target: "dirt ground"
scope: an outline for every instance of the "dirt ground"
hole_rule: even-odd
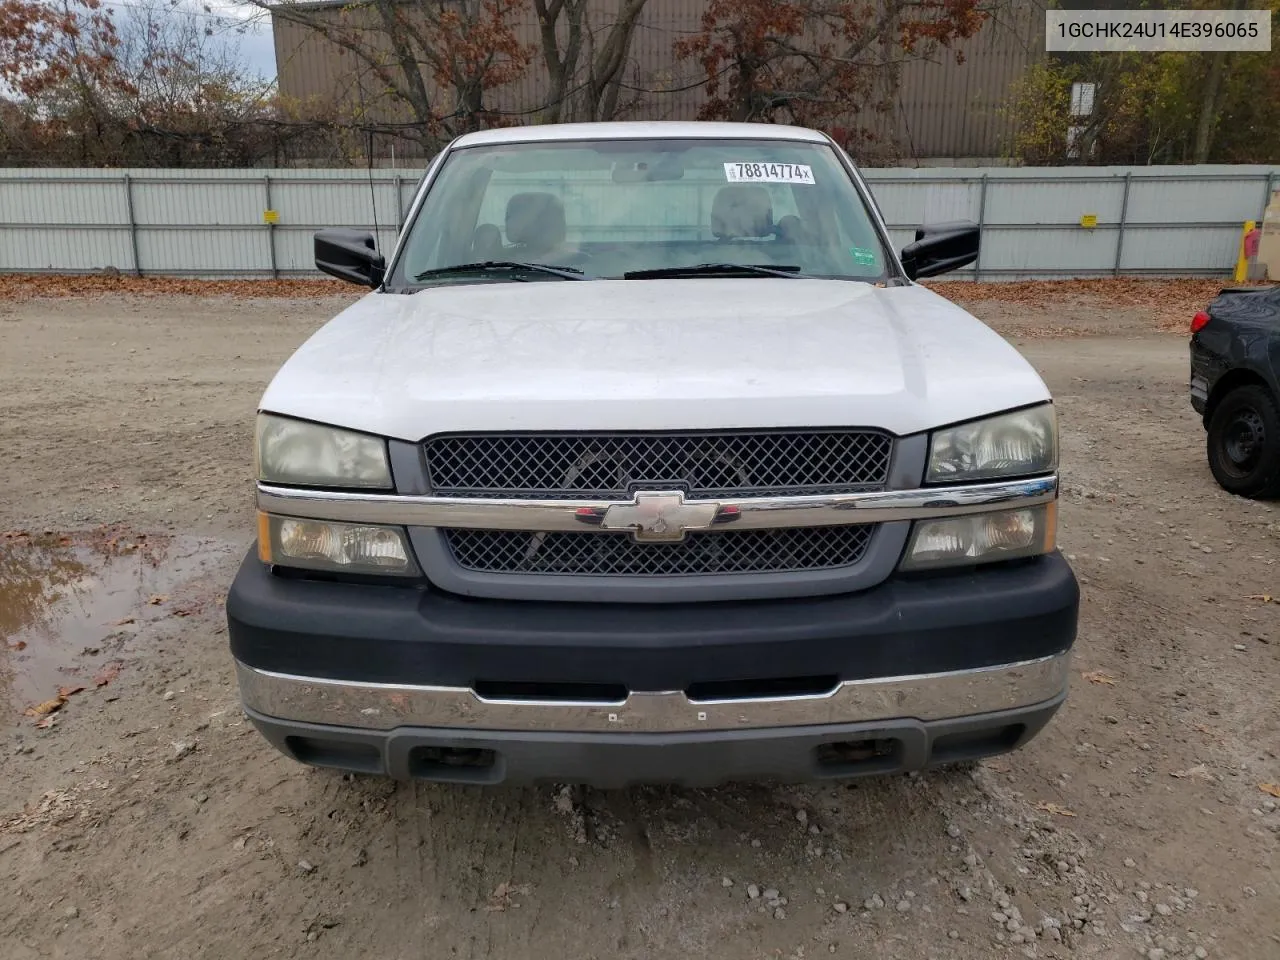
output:
[[[351,958],[903,958],[1280,958],[1280,810],[1263,785],[1280,785],[1280,604],[1261,598],[1280,594],[1280,506],[1233,499],[1214,486],[1204,461],[1203,430],[1188,405],[1186,336],[1157,331],[1200,304],[1082,291],[1038,303],[970,299],[964,304],[1010,337],[1046,377],[1062,413],[1064,481],[1060,541],[1083,583],[1082,620],[1070,698],[1048,729],[1026,749],[973,767],[804,788],[747,784],[702,792],[651,787],[612,792],[534,788],[459,788],[355,778],[304,768],[274,753],[239,715],[220,599],[251,536],[251,421],[257,398],[279,362],[350,297],[102,296],[0,301],[0,568],[0,953],[3,958]],[[22,713],[61,687],[67,699],[55,714]]]

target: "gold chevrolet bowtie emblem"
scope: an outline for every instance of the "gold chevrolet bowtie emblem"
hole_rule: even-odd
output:
[[[674,541],[683,540],[687,531],[709,529],[716,521],[719,505],[714,502],[687,503],[681,491],[638,492],[631,503],[616,503],[609,506],[600,522],[601,528],[609,530],[631,530],[635,539],[641,542]]]

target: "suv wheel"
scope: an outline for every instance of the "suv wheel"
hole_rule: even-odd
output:
[[[1249,498],[1266,498],[1280,496],[1280,410],[1274,397],[1263,386],[1251,385],[1234,389],[1218,403],[1208,424],[1207,449],[1209,464],[1216,481],[1228,492]]]

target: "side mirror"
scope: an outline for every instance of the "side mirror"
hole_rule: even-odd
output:
[[[347,229],[330,229],[316,233],[314,239],[315,262],[318,269],[327,274],[349,282],[375,288],[381,285],[384,278],[385,260],[375,249],[375,239],[371,233]]]
[[[911,280],[944,274],[974,262],[978,256],[980,241],[980,227],[971,221],[954,221],[924,226],[917,229],[915,241],[902,248],[900,258],[905,272]]]

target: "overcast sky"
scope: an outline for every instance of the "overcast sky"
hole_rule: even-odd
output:
[[[215,37],[239,48],[239,56],[250,70],[264,78],[275,79],[276,67],[270,20],[261,11],[235,0],[179,0],[180,7],[211,23],[216,31]],[[121,18],[129,13],[128,8],[140,5],[132,0],[106,0],[106,5],[117,8],[116,17]],[[244,27],[243,34],[235,32],[238,24]]]

